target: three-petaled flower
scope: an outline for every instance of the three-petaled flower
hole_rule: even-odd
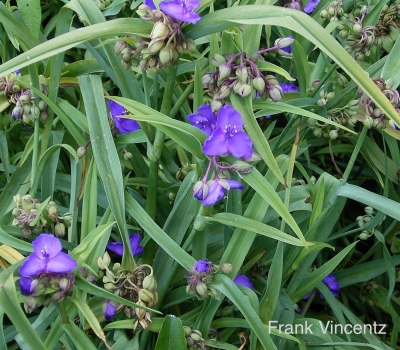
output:
[[[234,283],[239,286],[243,286],[249,288],[253,290],[254,288],[252,283],[248,277],[242,274],[238,274],[234,280]]]
[[[212,132],[214,131],[217,120],[217,119],[211,108],[211,105],[202,105],[198,108],[198,112],[188,115],[188,119],[192,125],[204,132],[207,136],[211,136]]]
[[[116,303],[112,301],[108,300],[107,299],[103,306],[104,310],[103,312],[105,320],[109,320],[113,317],[115,316],[117,307]]]
[[[144,247],[140,245],[140,234],[136,233],[134,233],[129,236],[129,239],[133,255],[135,256],[141,254],[143,251]],[[108,249],[118,255],[121,256],[123,255],[123,243],[121,242],[113,242],[107,244],[107,249]]]
[[[47,273],[62,274],[70,272],[77,267],[77,262],[67,254],[62,252],[62,247],[59,239],[50,234],[41,234],[32,242],[33,248],[33,253],[23,262],[19,272],[22,277],[31,277],[43,273]],[[24,287],[28,285],[28,280],[22,282]]]
[[[110,114],[115,123],[116,128],[122,133],[129,133],[137,130],[141,128],[140,127],[138,123],[134,120],[123,118],[120,117],[129,114],[125,108],[114,101],[110,100],[108,100],[108,105],[110,110]]]
[[[244,186],[239,182],[235,180],[229,179],[217,179],[215,180],[210,180],[207,182],[208,188],[208,194],[201,198],[201,195],[194,193],[194,195],[197,199],[201,200],[202,205],[212,205],[216,203],[225,196],[225,190],[237,189],[244,190]]]
[[[332,293],[334,297],[338,297],[339,295],[340,286],[338,281],[337,281],[335,276],[332,273],[328,275],[323,279],[323,282],[328,288]],[[313,291],[312,291],[307,294],[307,295],[303,297],[303,300],[306,300],[312,295]],[[320,292],[320,296],[323,300],[323,297],[321,293]]]
[[[250,158],[253,152],[252,149],[252,142],[248,135],[243,130],[243,122],[240,113],[232,107],[228,105],[224,105],[219,111],[215,130],[209,138],[205,142],[203,148],[203,152],[207,155],[211,156],[224,155],[229,153],[234,156],[240,158]]]
[[[159,3],[160,10],[170,17],[176,20],[189,23],[196,24],[201,18],[198,14],[194,12],[201,4],[199,0],[171,0],[169,1],[163,1]],[[152,10],[157,9],[153,1],[154,0],[145,0],[144,3],[146,5]]]

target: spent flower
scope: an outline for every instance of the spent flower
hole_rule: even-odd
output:
[[[239,286],[243,286],[249,288],[253,290],[254,288],[252,283],[248,277],[242,274],[239,274],[235,277],[234,282],[235,284]]]

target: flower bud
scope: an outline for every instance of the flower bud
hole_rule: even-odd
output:
[[[206,284],[202,282],[199,282],[196,286],[195,288],[197,296],[202,299],[207,295],[207,292],[208,288]]]
[[[232,164],[232,168],[240,174],[247,174],[251,172],[253,168],[254,167],[250,164],[244,161],[236,161]]]
[[[142,283],[143,289],[150,290],[156,290],[157,288],[157,283],[155,278],[153,275],[149,275],[144,278]]]
[[[212,58],[211,62],[213,66],[218,67],[219,67],[223,64],[226,63],[226,59],[222,55],[218,54],[215,54]]]
[[[124,151],[123,156],[126,161],[131,161],[133,158],[133,156],[131,152],[125,152]]]
[[[190,327],[186,326],[183,326],[185,337],[189,336],[192,331]]]
[[[222,106],[222,101],[220,99],[216,98],[212,100],[211,104],[211,108],[213,112],[217,112]]]
[[[69,279],[64,277],[60,279],[59,283],[59,287],[61,290],[65,292],[69,290],[71,284]]]
[[[365,231],[362,231],[360,235],[358,237],[359,239],[364,240],[368,239],[371,235],[367,232],[369,231],[363,230]]]
[[[243,83],[243,84],[247,83],[248,76],[248,72],[246,67],[242,66],[236,70],[236,76],[238,77],[239,81]]]
[[[202,338],[202,333],[198,330],[194,330],[190,333],[190,337],[195,341],[193,342],[197,342],[205,339]]]
[[[281,101],[282,93],[283,93],[282,89],[279,85],[275,85],[272,89],[269,89],[268,94],[272,100],[272,101],[276,102],[280,102]]]
[[[335,128],[333,131],[332,129],[329,133],[329,138],[332,140],[336,139],[338,136],[338,132]]]
[[[230,88],[226,85],[222,85],[220,88],[218,95],[218,96],[220,99],[224,99],[228,97],[230,93]]]
[[[82,146],[78,148],[77,153],[77,157],[80,159],[85,155],[87,151],[86,147]]]
[[[230,273],[234,271],[234,268],[232,264],[224,263],[226,264],[223,264],[219,265],[220,270],[224,273]]]
[[[221,178],[217,180],[220,185],[225,189],[228,190],[230,189],[230,185],[228,181],[225,179]]]
[[[257,77],[253,79],[252,84],[255,89],[260,93],[264,91],[265,87],[265,83],[264,79],[260,77]]]
[[[140,300],[141,300],[148,303],[152,303],[154,298],[154,294],[150,291],[146,289],[141,289],[138,295]]]
[[[29,314],[36,308],[36,298],[32,296],[26,296],[24,300],[24,308],[26,313]]]
[[[262,160],[262,159],[257,153],[253,152],[251,156],[252,157],[246,158],[245,157],[244,161],[249,162],[258,162]]]
[[[162,39],[155,39],[151,40],[148,46],[148,52],[150,55],[154,55],[160,51],[165,45],[164,40]],[[142,54],[143,52],[145,50],[142,50]]]
[[[368,207],[366,207],[364,208],[365,214],[370,215],[374,215],[374,208]]]
[[[247,84],[242,84],[239,90],[238,96],[239,94],[241,97],[245,97],[249,95],[250,93],[251,95],[251,86]]]
[[[278,46],[279,49],[284,49],[284,48],[289,46],[293,44],[294,40],[292,37],[288,36],[287,38],[282,38],[275,40],[275,46]]]
[[[323,136],[322,135],[322,130],[318,128],[315,128],[313,134],[314,132],[314,136],[319,137]]]
[[[166,46],[162,48],[159,53],[159,58],[162,65],[167,65],[167,64],[172,62],[174,57],[173,50],[171,47],[172,46]]]
[[[55,233],[55,235],[58,237],[63,237],[65,234],[65,225],[63,223],[59,222],[55,225],[54,229]]]
[[[227,63],[225,63],[221,65],[220,64],[219,71],[218,81],[220,81],[224,80],[230,76],[231,72],[231,65]]]
[[[151,39],[164,39],[167,37],[169,30],[167,25],[162,22],[156,22],[154,25],[151,33],[150,36]]]
[[[38,105],[37,105],[40,111],[42,111],[46,109],[47,105],[45,101],[44,100],[40,100],[38,103]]]
[[[202,181],[198,181],[194,186],[193,190],[193,194],[197,199],[202,200],[208,195],[209,188],[208,184]]]
[[[201,83],[204,88],[206,87],[214,81],[214,78],[213,73],[206,73],[201,79]]]

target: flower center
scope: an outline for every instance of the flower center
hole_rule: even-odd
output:
[[[42,257],[44,262],[47,263],[49,260],[49,254],[50,256],[47,246],[43,246],[45,247],[41,250]]]
[[[238,131],[238,130],[236,126],[237,125],[233,125],[230,124],[226,125],[223,131],[225,133],[226,137],[226,138],[230,138],[234,136]]]

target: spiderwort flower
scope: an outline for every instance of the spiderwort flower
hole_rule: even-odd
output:
[[[204,132],[207,136],[211,136],[212,132],[214,131],[217,120],[217,119],[214,113],[213,113],[210,105],[201,105],[198,109],[197,113],[193,113],[189,115],[188,114],[188,119],[192,125]]]
[[[129,119],[121,118],[120,117],[128,114],[127,110],[122,106],[115,102],[111,100],[108,100],[108,105],[110,110],[110,114],[113,119],[115,123],[116,128],[122,133],[127,133],[135,131],[139,129],[140,129],[140,127],[138,123],[134,120]]]
[[[339,295],[340,286],[336,278],[333,274],[328,274],[323,280],[323,282],[328,288],[332,293],[334,297],[338,297]],[[307,295],[303,297],[303,300],[307,300],[311,296],[313,291],[310,291]],[[319,294],[322,299],[324,299],[323,298],[322,294]]]
[[[292,93],[299,92],[299,87],[294,84],[295,83],[290,82],[288,83],[280,83],[280,85],[282,89],[283,93]]]
[[[243,286],[249,288],[253,290],[254,289],[253,285],[248,277],[244,275],[240,274],[238,274],[234,280],[234,283],[239,286]]]
[[[196,271],[201,273],[208,272],[208,271],[212,265],[208,260],[198,260],[193,267]]]
[[[30,277],[21,277],[18,281],[18,282],[20,286],[20,290],[22,295],[30,295],[34,293],[32,286],[33,279]]]
[[[142,247],[144,246],[140,246],[140,234],[136,233],[134,233],[129,236],[129,239],[133,255],[136,256],[142,253],[144,248]],[[107,249],[108,249],[118,255],[121,256],[123,255],[123,243],[121,242],[113,242],[107,244]]]
[[[71,258],[68,254],[61,252],[62,248],[60,241],[57,238],[50,234],[41,234],[32,242],[33,248],[33,253],[23,262],[19,272],[24,277],[31,277],[41,273],[50,273],[61,274],[70,272],[76,268],[77,264],[75,260]]]
[[[219,111],[215,130],[209,138],[204,142],[203,151],[206,155],[213,156],[228,154],[229,153],[238,158],[249,158],[252,154],[252,142],[248,135],[243,130],[243,122],[240,114],[232,107],[228,105],[224,105]]]
[[[319,3],[320,0],[310,0],[304,7],[304,12],[308,14],[311,14],[315,9]]]
[[[198,14],[192,11],[198,8],[201,4],[199,0],[172,0],[168,1],[163,1],[159,3],[160,10],[170,17],[177,20],[184,22],[188,22],[194,24],[195,24],[202,18]]]

